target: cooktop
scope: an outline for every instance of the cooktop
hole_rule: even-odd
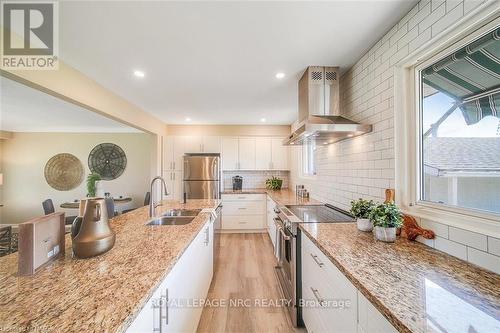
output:
[[[300,220],[305,223],[340,222],[353,222],[356,220],[346,212],[338,208],[331,205],[325,204],[327,205],[290,205],[285,207]]]

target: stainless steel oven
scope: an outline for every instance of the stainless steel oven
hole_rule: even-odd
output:
[[[281,213],[274,219],[277,229],[277,248],[279,253],[277,266],[275,268],[283,296],[287,301],[287,306],[292,322],[296,326],[298,326],[297,317],[297,284],[296,276],[297,248],[296,237],[286,223],[286,219],[281,218]]]

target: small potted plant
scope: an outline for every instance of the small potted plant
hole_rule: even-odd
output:
[[[272,178],[266,180],[265,185],[266,183],[266,188],[270,190],[281,190],[282,186],[283,180],[279,178],[273,176]]]
[[[403,217],[402,213],[398,207],[392,202],[377,205],[371,210],[370,217],[373,223],[374,227],[375,235],[376,239],[381,241],[388,242],[394,242],[396,238],[396,234],[397,228],[401,227],[403,223]]]
[[[87,186],[87,197],[96,197],[96,193],[98,190],[98,182],[101,181],[101,176],[97,173],[92,173],[87,176],[86,184]]]
[[[371,200],[365,200],[360,198],[360,199],[351,202],[351,208],[350,212],[356,217],[357,221],[357,228],[362,231],[370,232],[373,228],[373,224],[370,218],[370,213],[373,208],[376,204]]]

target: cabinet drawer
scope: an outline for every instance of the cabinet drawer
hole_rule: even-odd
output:
[[[265,214],[265,205],[264,201],[243,201],[239,202],[223,202],[223,215],[260,215]]]
[[[260,229],[264,228],[264,215],[243,215],[239,216],[239,215],[234,216],[228,215],[222,215],[222,229]]]
[[[222,194],[222,197],[221,195],[223,201],[261,201],[265,200],[266,196],[266,194]]]
[[[307,236],[302,235],[302,258],[303,288],[304,300],[322,300],[322,304],[314,309],[323,327],[332,327],[331,332],[352,332],[356,331],[357,323],[357,290],[343,274],[310,240]]]

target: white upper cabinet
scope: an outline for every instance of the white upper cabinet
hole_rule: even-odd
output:
[[[237,170],[238,168],[239,157],[238,156],[238,137],[223,137],[222,142],[222,162],[223,170]]]
[[[166,136],[163,140],[163,170],[173,170],[174,148],[174,137],[170,136]]]
[[[288,170],[289,168],[288,164],[289,155],[287,146],[282,145],[283,138],[272,138],[271,140],[272,154],[271,169],[276,170]]]
[[[239,169],[246,170],[256,170],[256,139],[250,137],[248,138],[239,138]]]
[[[184,153],[199,153],[203,152],[202,148],[203,142],[203,137],[199,136],[185,136],[181,137],[178,137],[184,140]]]
[[[204,153],[220,153],[221,151],[221,141],[220,137],[216,136],[204,136],[202,142],[202,149]]]
[[[281,144],[283,139],[274,137],[230,137],[208,136],[167,136],[164,140],[164,171],[183,171],[183,156],[187,153],[222,153],[222,170],[288,170],[288,147]]]
[[[166,136],[164,140],[163,151],[164,158],[164,162],[163,169],[166,170],[183,170],[183,158],[184,152],[185,146],[184,148],[185,141],[182,137]]]
[[[220,137],[216,136],[180,136],[175,138],[177,139],[176,143],[179,142],[183,148],[183,153],[221,153]]]
[[[258,137],[255,139],[256,143],[256,160],[255,162],[257,170],[267,170],[272,168],[272,152],[271,141],[273,139],[261,137]]]

